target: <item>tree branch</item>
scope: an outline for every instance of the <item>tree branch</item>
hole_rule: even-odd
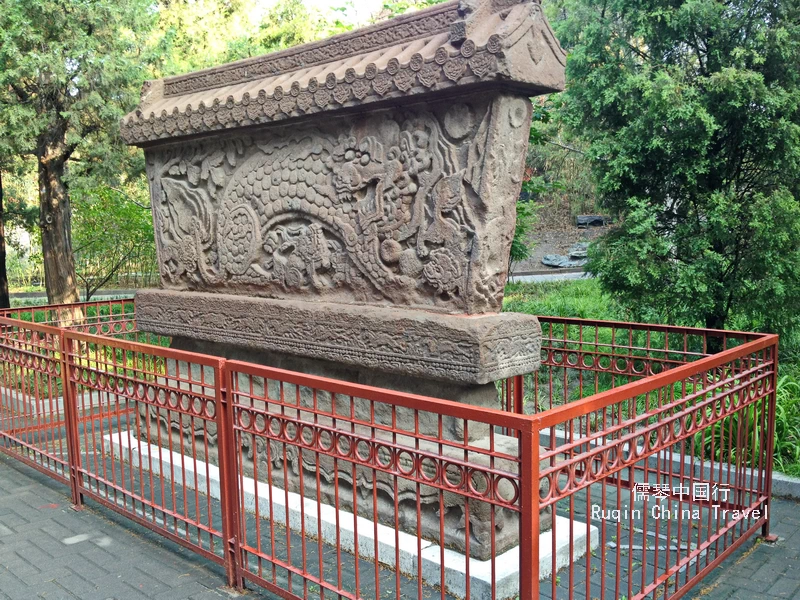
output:
[[[23,89],[19,86],[11,82],[10,86],[14,91],[21,102],[26,103],[30,102],[30,95]]]
[[[549,140],[545,140],[545,143],[561,148],[570,152],[576,153],[586,157],[586,153],[576,148],[556,142]]]

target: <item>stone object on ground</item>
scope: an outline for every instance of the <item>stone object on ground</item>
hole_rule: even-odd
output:
[[[568,252],[569,258],[575,260],[584,259],[588,257],[588,252],[589,242],[578,242],[571,246]]]
[[[600,215],[578,215],[576,218],[576,225],[578,228],[601,227],[614,222],[611,217]]]
[[[543,257],[541,262],[546,266],[557,268],[576,268],[585,266],[587,262],[589,242],[577,242],[570,247],[568,251],[568,255],[552,254],[548,254]]]
[[[542,258],[541,262],[546,266],[557,268],[577,268],[585,266],[588,261],[585,259],[573,259],[568,256],[556,254],[547,254]]]
[[[172,345],[336,378],[344,372],[349,379],[409,392],[426,388],[433,395],[493,408],[498,404],[492,380],[535,371],[540,363],[540,329],[535,317],[500,314],[531,121],[530,97],[563,90],[565,57],[537,2],[528,0],[463,0],[448,2],[346,34],[267,55],[144,84],[140,107],[122,120],[121,133],[127,142],[145,149],[162,289],[137,293],[137,321],[142,330],[174,336]],[[458,522],[447,521],[447,537],[459,536]],[[514,544],[513,536],[502,532],[503,544]],[[469,511],[481,514],[475,501]],[[483,551],[474,543],[470,554]]]

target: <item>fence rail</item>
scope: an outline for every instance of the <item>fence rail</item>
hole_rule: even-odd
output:
[[[777,336],[675,327],[543,317],[542,369],[498,383],[498,409],[487,409],[170,349],[167,340],[137,330],[133,300],[9,310],[0,313],[0,450],[69,485],[76,507],[89,498],[224,566],[230,586],[258,585],[286,598],[667,598],[679,598],[753,533],[768,535],[777,363]]]

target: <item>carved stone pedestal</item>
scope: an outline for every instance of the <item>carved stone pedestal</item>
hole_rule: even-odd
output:
[[[519,546],[519,513],[473,499],[467,512],[464,495],[448,492],[379,470],[311,452],[300,452],[298,446],[272,441],[260,436],[243,436],[242,465],[244,476],[264,479],[267,472],[272,484],[369,519],[377,517],[378,522],[436,542],[440,539],[440,509],[444,507],[445,544],[463,554],[467,553],[466,532],[467,514],[469,521],[469,556],[483,561],[492,559],[492,538],[496,555]],[[413,411],[352,399],[356,420],[394,427],[400,434],[361,425],[353,428],[345,418],[337,420],[301,409],[315,408],[322,413],[332,413],[332,395],[322,390],[283,384],[284,395],[297,402],[300,409],[256,400],[255,407],[293,421],[306,421],[386,443],[385,449],[395,446],[452,459],[452,468],[462,460],[477,467],[490,467],[489,449],[491,444],[488,427],[472,421],[465,436],[464,420],[444,418],[439,429],[439,415]],[[199,423],[190,417],[153,405],[140,404],[139,410],[140,428],[143,440],[184,451],[212,464],[219,464],[215,422]],[[254,378],[241,380],[237,388],[248,389],[255,398],[280,398],[281,390],[279,381]],[[234,360],[246,350],[177,338],[175,348],[208,351]],[[497,389],[487,386],[463,386],[469,400],[479,405],[486,399],[497,402]],[[493,452],[513,456],[518,452],[518,439],[495,433],[493,437]],[[465,455],[464,450],[402,433],[416,431],[424,435],[459,441],[469,438],[472,450]],[[490,468],[511,473],[518,473],[519,465],[496,457]],[[509,481],[501,480],[498,494],[511,503],[516,493]],[[549,530],[552,512],[547,509],[540,514],[540,531]],[[411,455],[399,454],[401,472],[412,472]],[[472,480],[478,494],[485,492],[486,481],[479,477]],[[431,466],[423,464],[424,477],[436,478]],[[207,370],[203,378],[208,385],[214,384],[213,372]],[[174,375],[176,371],[175,361],[169,358],[166,369]],[[270,358],[263,354],[250,355],[250,362],[263,362],[258,358]],[[201,436],[208,440],[208,455],[204,453]],[[200,379],[199,366],[194,366],[193,379]],[[391,457],[381,455],[381,462],[389,464]],[[461,476],[453,470],[453,481]],[[423,379],[411,384],[426,385]],[[451,390],[452,400],[460,400]],[[344,411],[350,413],[350,401]]]
[[[419,310],[301,301],[290,301],[222,294],[144,289],[136,294],[137,324],[141,329],[178,338],[208,342],[197,347],[221,356],[234,353],[246,360],[365,383],[385,382],[389,388],[394,380],[403,382],[403,391],[412,391],[414,387],[407,384],[407,376],[455,384],[458,395],[464,393],[463,385],[478,386],[537,369],[540,363],[541,329],[537,319],[529,315],[510,313],[471,316],[438,314]],[[418,391],[439,397],[452,397],[449,387],[419,384]],[[242,349],[223,353],[214,348],[219,344]],[[402,379],[381,374],[403,375]],[[191,349],[184,340],[181,347]]]

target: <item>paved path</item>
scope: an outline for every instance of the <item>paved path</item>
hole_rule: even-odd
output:
[[[583,271],[574,271],[560,272],[556,271],[551,273],[521,274],[512,274],[508,280],[512,283],[542,282],[553,281],[559,281],[591,278],[591,275]]]
[[[25,600],[40,598],[51,600],[213,600],[237,598],[244,600],[271,600],[277,597],[249,592],[243,596],[225,588],[224,571],[211,563],[109,511],[94,506],[78,512],[70,509],[68,488],[0,454],[0,599]]]
[[[27,600],[38,598],[53,600],[142,600],[146,598],[169,600],[205,600],[239,598],[246,600],[274,600],[275,596],[249,591],[242,595],[225,588],[222,569],[109,511],[93,506],[79,512],[70,509],[66,487],[0,454],[0,599]],[[800,599],[800,504],[777,499],[773,505],[773,531],[781,538],[775,545],[749,541],[686,596],[697,600]]]
[[[775,499],[771,507],[772,515],[771,532],[779,536],[779,540],[774,544],[748,542],[701,582],[688,596],[696,600],[749,600],[800,599],[800,504],[792,501]]]

